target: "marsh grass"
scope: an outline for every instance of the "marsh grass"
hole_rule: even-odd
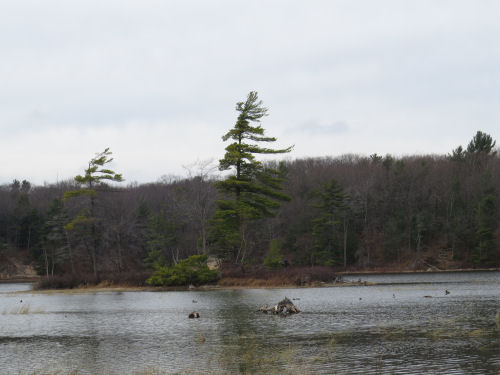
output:
[[[23,304],[19,306],[11,309],[6,308],[2,311],[2,315],[18,315],[37,314],[41,314],[45,312],[44,310],[40,308],[36,309],[32,309],[30,304]]]
[[[152,368],[125,373],[128,375],[165,375],[169,374],[186,375],[200,375],[204,374],[213,375],[252,374],[275,374],[294,375],[315,373],[309,368],[307,363],[315,363],[318,359],[312,358],[304,358],[299,355],[299,349],[292,345],[286,347],[279,350],[264,350],[257,342],[254,337],[239,336],[238,341],[244,341],[244,350],[237,355],[232,351],[224,352],[212,359],[206,368],[202,370],[190,368],[189,367],[175,371],[158,368]],[[77,370],[71,371],[43,371],[21,372],[11,375],[83,375],[83,373]],[[90,375],[125,375],[124,373],[114,372],[95,372]],[[212,364],[218,368],[213,369]],[[201,336],[196,336],[197,341]]]
[[[347,330],[342,330],[344,331],[331,332],[333,333],[328,334],[326,338],[328,348],[333,348],[338,345],[346,344],[352,342],[353,338],[353,334],[351,331]]]
[[[11,375],[84,375],[77,370],[73,370],[68,372],[60,371],[42,371],[24,372],[20,372]],[[169,374],[167,371],[159,369],[147,369],[143,370],[137,371],[130,373],[130,375],[165,375]],[[111,372],[104,373],[93,373],[90,375],[124,375],[120,374]],[[186,374],[184,371],[182,374]]]
[[[235,340],[227,349],[214,356],[210,362],[216,366],[217,370],[208,371],[209,374],[286,374],[290,375],[314,373],[309,369],[309,362],[299,346],[291,344],[283,346],[274,344],[271,348],[266,342],[252,334],[240,334]],[[179,372],[180,375],[185,372]]]
[[[387,330],[387,332],[380,337],[384,341],[397,341],[402,340],[406,338],[408,334],[408,332],[403,329],[399,328],[400,329],[393,329]]]
[[[200,344],[204,344],[206,342],[206,338],[204,334],[202,333],[198,333],[194,338],[194,342]]]

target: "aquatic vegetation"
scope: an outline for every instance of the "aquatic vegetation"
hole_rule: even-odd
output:
[[[194,338],[194,342],[201,344],[205,343],[206,342],[206,338],[204,334],[202,333],[197,334]]]
[[[393,329],[388,329],[386,333],[381,336],[382,340],[387,341],[394,341],[401,340],[408,336],[408,332],[405,330],[400,328],[397,328]]]
[[[30,304],[23,304],[19,306],[11,309],[6,308],[2,311],[2,315],[17,315],[36,314],[41,314],[45,312],[43,309],[39,308],[35,309],[31,309],[31,308]]]
[[[328,347],[331,348],[335,347],[337,345],[341,344],[345,344],[352,341],[352,332],[348,330],[345,330],[341,331],[333,332],[329,334],[328,334],[326,338]]]

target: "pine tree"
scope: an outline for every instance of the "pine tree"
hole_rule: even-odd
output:
[[[78,175],[73,179],[80,185],[79,189],[71,191],[67,191],[64,195],[64,202],[68,199],[83,196],[88,197],[87,205],[82,210],[72,221],[65,226],[65,229],[69,231],[80,229],[85,242],[90,251],[90,256],[94,275],[98,280],[97,258],[99,246],[99,237],[96,210],[96,200],[98,189],[104,186],[106,181],[123,182],[122,175],[115,172],[105,167],[114,160],[110,157],[112,153],[107,147],[103,152],[97,153],[95,157],[90,160],[84,175]]]
[[[479,153],[483,153],[487,154],[491,153],[496,144],[496,143],[489,134],[481,132],[482,131],[477,131],[476,135],[473,138],[468,145],[467,150],[468,154]],[[494,155],[497,152],[493,152]]]
[[[222,181],[217,182],[216,186],[224,198],[217,201],[216,212],[212,220],[211,233],[221,253],[230,257],[236,262],[243,263],[248,249],[246,241],[248,224],[252,221],[265,217],[272,217],[282,201],[290,200],[288,196],[281,192],[281,183],[283,179],[283,170],[267,167],[254,156],[258,154],[279,154],[291,152],[293,146],[283,149],[276,149],[261,147],[257,143],[268,143],[275,142],[277,138],[265,136],[263,128],[258,124],[267,113],[268,109],[264,107],[256,92],[250,92],[245,102],[237,102],[236,109],[239,113],[235,126],[222,137],[223,141],[233,140],[227,147],[224,158],[219,161],[219,167],[221,171],[232,170],[234,173]]]
[[[43,250],[42,254],[45,272],[46,276],[53,276],[56,265],[61,263],[69,257],[71,264],[73,273],[74,273],[73,260],[71,254],[71,249],[67,240],[67,236],[64,227],[68,223],[68,218],[62,201],[55,198],[47,213],[47,219],[45,223],[45,230],[46,232],[43,243]]]
[[[339,234],[340,225],[346,218],[346,208],[345,201],[347,197],[342,188],[335,179],[332,179],[323,185],[321,190],[313,191],[313,197],[319,202],[311,205],[319,209],[319,215],[313,221],[313,229],[314,247],[315,247],[313,263],[325,265],[332,265],[337,264],[340,257]],[[346,267],[346,263],[345,242],[344,247],[343,263]]]

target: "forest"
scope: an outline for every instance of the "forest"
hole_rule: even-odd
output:
[[[479,130],[467,144],[439,155],[385,156],[375,154],[368,156],[350,154],[334,157],[292,159],[288,157],[273,161],[258,161],[259,154],[286,154],[293,149],[260,148],[258,142],[273,143],[275,138],[266,137],[258,120],[267,113],[255,93],[250,93],[246,101],[237,104],[238,118],[235,126],[223,138],[234,141],[226,149],[226,156],[218,163],[211,161],[198,162],[188,167],[188,177],[162,177],[156,183],[128,184],[120,174],[107,168],[113,158],[109,149],[94,155],[83,175],[38,187],[25,179],[0,186],[0,264],[19,254],[35,265],[38,273],[47,276],[73,275],[78,280],[131,279],[144,281],[156,270],[169,270],[169,277],[174,277],[173,268],[189,259],[206,259],[206,255],[229,267],[237,267],[242,271],[253,269],[278,270],[321,266],[339,270],[437,270],[500,267],[499,216],[500,160],[493,137]]]

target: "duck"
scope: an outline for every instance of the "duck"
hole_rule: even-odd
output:
[[[200,316],[198,312],[194,312],[190,313],[188,317],[192,319],[195,318],[200,318]]]

